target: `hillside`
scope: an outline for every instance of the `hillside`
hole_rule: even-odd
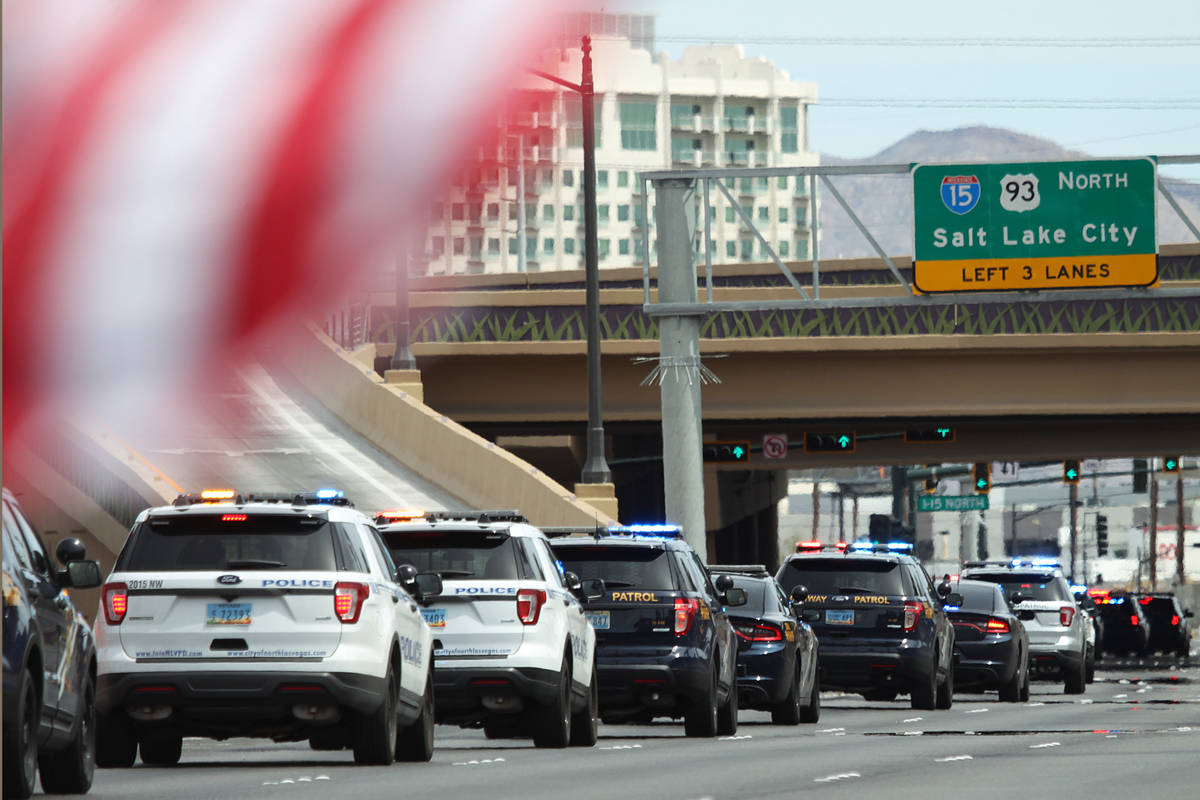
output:
[[[1091,157],[1095,155],[1061,147],[1053,142],[1008,130],[983,126],[976,126],[943,131],[917,131],[867,159],[852,160],[821,154],[821,164],[893,163],[971,161],[1070,160]],[[834,178],[835,185],[889,255],[911,254],[912,199],[907,175]],[[871,256],[875,253],[833,197],[827,192],[821,194],[820,219],[821,226],[820,257],[826,259]],[[1192,242],[1196,240],[1160,194],[1158,199],[1159,243]],[[1172,180],[1168,186],[1193,221],[1200,227],[1200,184]]]

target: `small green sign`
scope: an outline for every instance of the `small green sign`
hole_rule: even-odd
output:
[[[918,511],[932,512],[937,511],[954,511],[989,510],[988,495],[978,494],[973,495],[954,496],[948,495],[924,495],[918,497]]]
[[[1145,158],[984,164],[915,164],[911,170],[914,207],[914,287],[920,292],[1026,290],[1065,288],[1150,286],[1157,282],[1156,187],[1156,161]]]

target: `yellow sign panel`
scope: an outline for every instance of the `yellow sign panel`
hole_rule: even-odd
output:
[[[1106,256],[993,259],[970,259],[921,262],[915,265],[920,271],[919,289],[925,292],[990,291],[1145,286],[1155,285],[1157,278],[1157,257],[1155,253]]]

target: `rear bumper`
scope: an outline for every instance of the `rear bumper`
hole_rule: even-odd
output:
[[[780,702],[788,692],[795,672],[795,656],[791,657],[783,645],[773,645],[768,649],[757,651],[749,650],[739,651],[737,658],[737,683],[739,708],[764,708]]]
[[[597,657],[600,711],[608,720],[637,716],[680,716],[690,704],[704,697],[711,687],[713,666],[703,652],[688,648],[674,648],[669,655],[651,658],[639,658],[635,656],[608,657],[601,651]]]
[[[515,712],[528,703],[546,704],[553,700],[560,686],[561,676],[557,670],[525,667],[455,668],[439,666],[434,672],[434,686],[438,722],[472,721],[482,718],[487,712],[484,706],[485,697],[494,706],[493,711],[504,712],[505,701]]]
[[[899,691],[918,681],[927,681],[931,670],[936,668],[933,649],[929,644],[917,639],[898,640],[895,647],[885,647],[877,642],[860,644],[844,643],[830,644],[820,641],[821,689],[857,691],[894,687]]]
[[[956,654],[954,674],[956,687],[998,688],[1009,683],[1019,669],[1018,655],[1020,649],[1015,641],[1009,637],[1003,640],[992,642],[978,642],[956,643]]]

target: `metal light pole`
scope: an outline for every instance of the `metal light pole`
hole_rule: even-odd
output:
[[[1149,576],[1150,592],[1157,591],[1157,564],[1158,558],[1157,553],[1158,547],[1157,543],[1158,523],[1158,486],[1155,460],[1151,459],[1149,466],[1149,500],[1150,504],[1149,541],[1148,545],[1149,553]]]
[[[395,287],[396,296],[395,303],[395,323],[394,327],[395,347],[390,365],[391,370],[416,370],[417,366],[410,348],[409,337],[410,328],[409,309],[409,253],[406,245],[396,264]]]

